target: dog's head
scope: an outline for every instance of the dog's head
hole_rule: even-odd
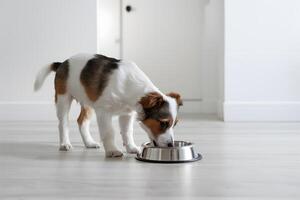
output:
[[[156,147],[157,146],[164,147],[169,146],[173,146],[174,142],[174,134],[173,129],[177,122],[178,121],[177,116],[178,108],[182,105],[182,101],[179,94],[173,92],[166,95],[163,95],[157,92],[151,92],[142,97],[139,102],[142,107],[143,111],[142,118],[140,119],[141,123],[140,124],[143,129],[147,132],[150,139]]]

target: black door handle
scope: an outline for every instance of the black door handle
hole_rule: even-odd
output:
[[[127,12],[131,12],[132,11],[132,7],[129,5],[128,4],[125,8]]]

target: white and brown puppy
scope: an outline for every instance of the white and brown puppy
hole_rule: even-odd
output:
[[[82,54],[78,54],[61,63],[56,62],[42,69],[38,74],[34,86],[35,90],[40,89],[46,77],[52,71],[56,72],[55,81],[55,98],[57,114],[59,121],[59,128],[60,150],[68,150],[72,148],[69,137],[68,122],[68,115],[73,98],[81,104],[81,112],[77,120],[82,139],[86,147],[91,148],[98,148],[99,144],[90,136],[89,127],[92,110],[95,110],[101,139],[105,148],[106,156],[111,157],[122,156],[122,151],[119,150],[115,143],[115,134],[112,123],[112,116],[119,116],[119,122],[123,143],[128,153],[136,153],[140,150],[135,144],[133,138],[133,121],[137,112],[137,119],[140,123],[141,127],[147,132],[150,139],[156,146],[169,146],[173,144],[174,139],[173,128],[176,124],[178,107],[182,104],[179,94],[175,93],[164,95],[134,63],[107,57],[102,55]]]

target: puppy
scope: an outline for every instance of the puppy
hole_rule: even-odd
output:
[[[70,150],[72,146],[69,139],[68,116],[72,100],[77,100],[81,106],[81,111],[77,121],[83,142],[87,148],[99,148],[99,144],[91,136],[89,130],[90,120],[94,109],[96,115],[100,134],[105,150],[106,157],[114,157],[123,156],[122,151],[115,145],[115,132],[113,128],[112,121],[112,116],[118,116],[121,134],[127,153],[138,153],[139,149],[135,144],[133,138],[133,122],[136,118],[154,145],[162,147],[173,145],[174,139],[173,127],[176,125],[178,108],[182,105],[180,95],[176,93],[163,94],[137,66],[135,63],[119,60],[101,55],[85,54],[78,54],[62,62],[55,62],[40,70],[36,78],[34,86],[35,91],[39,90],[47,76],[52,72],[56,72],[54,83],[55,89],[55,99],[57,116],[59,121],[59,130],[60,150]]]

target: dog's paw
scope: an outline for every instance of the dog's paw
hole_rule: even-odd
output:
[[[88,142],[85,144],[86,148],[100,148],[100,143],[93,141],[89,141],[91,142]]]
[[[118,150],[109,150],[111,151],[106,151],[105,153],[106,157],[122,157],[123,155],[122,151]]]
[[[126,145],[126,152],[130,154],[137,154],[141,152],[139,151],[141,151],[139,147],[134,144],[128,144],[130,145]]]
[[[72,149],[73,148],[71,144],[69,143],[63,143],[65,144],[61,144],[59,148],[60,151],[68,151]]]

